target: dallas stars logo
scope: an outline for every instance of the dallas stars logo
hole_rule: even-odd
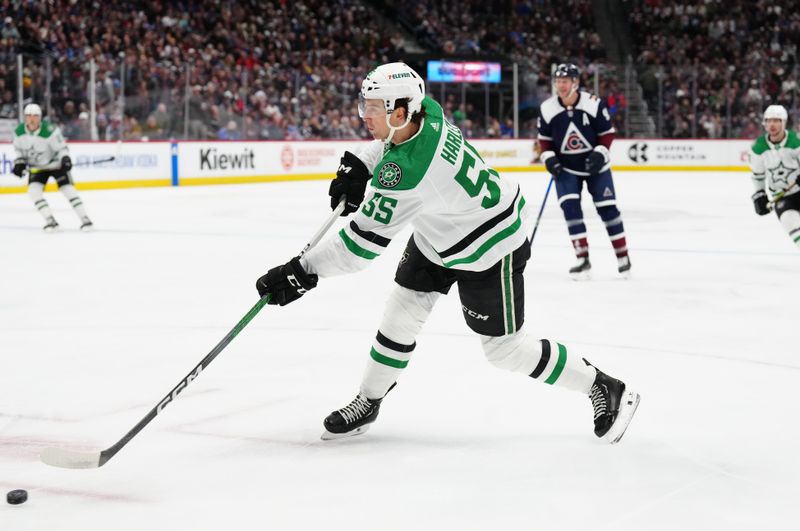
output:
[[[788,168],[783,165],[783,161],[780,161],[777,167],[769,169],[770,175],[770,180],[771,184],[775,189],[786,190],[797,180],[798,168]]]
[[[392,162],[387,162],[381,169],[378,175],[378,180],[381,185],[387,188],[392,188],[398,185],[402,175],[401,168],[396,164]]]

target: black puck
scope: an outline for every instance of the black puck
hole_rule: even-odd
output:
[[[20,489],[15,490],[7,492],[7,503],[14,505],[18,505],[24,503],[28,498],[28,494],[26,490]]]

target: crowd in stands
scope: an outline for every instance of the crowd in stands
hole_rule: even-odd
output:
[[[627,104],[618,70],[609,64],[587,0],[512,0],[500,3],[477,0],[414,0],[392,7],[388,2],[351,0],[289,0],[223,2],[219,0],[124,0],[107,4],[94,0],[55,0],[48,2],[0,1],[0,118],[16,118],[17,53],[24,54],[24,96],[50,105],[46,111],[73,140],[90,138],[88,83],[90,60],[96,63],[97,129],[100,139],[152,140],[174,138],[239,140],[249,139],[365,138],[367,134],[358,117],[354,102],[361,78],[378,63],[402,58],[410,40],[433,56],[500,60],[520,66],[520,136],[535,136],[536,107],[550,94],[550,65],[571,60],[582,67],[582,86],[604,96],[617,128],[622,131]],[[635,64],[653,118],[661,105],[664,137],[753,136],[758,133],[762,108],[775,101],[797,109],[797,44],[800,40],[800,10],[787,9],[790,2],[731,0],[684,0],[680,3],[657,0],[629,0],[631,27],[636,48]],[[487,118],[480,97],[464,102],[459,94],[448,92],[442,102],[447,116],[473,137],[512,137],[511,105]]]
[[[663,102],[663,136],[676,138],[697,137],[731,137],[752,138],[760,133],[763,109],[769,104],[780,103],[789,109],[797,109],[798,79],[797,53],[800,42],[800,14],[796,2],[755,0],[684,0],[677,2],[658,0],[633,2],[630,20],[638,51],[636,62],[641,73],[640,80],[645,93],[653,106],[657,105],[658,82],[661,75]]]

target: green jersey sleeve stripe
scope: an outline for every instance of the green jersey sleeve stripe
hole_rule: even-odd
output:
[[[408,360],[399,360],[385,356],[376,351],[375,348],[372,348],[370,354],[373,360],[381,364],[389,366],[394,368],[401,369],[405,369],[409,362]]]
[[[344,228],[338,233],[345,245],[352,253],[360,257],[370,260],[375,258],[380,255],[378,254],[363,248],[354,241],[346,234]]]
[[[455,265],[474,262],[481,258],[487,251],[499,242],[515,233],[520,227],[522,222],[521,217],[521,213],[525,203],[525,199],[521,198],[519,202],[516,220],[511,225],[494,235],[485,242],[471,255],[443,263],[444,267],[451,267]]]
[[[457,243],[446,250],[438,253],[441,258],[443,259],[458,253],[464,250],[481,236],[489,231],[501,222],[513,215],[514,208],[517,198],[520,194],[520,190],[518,186],[516,196],[507,209],[482,224]]]

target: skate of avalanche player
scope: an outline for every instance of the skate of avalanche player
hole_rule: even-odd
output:
[[[42,118],[42,112],[39,105],[31,103],[24,108],[24,121],[16,129],[13,143],[16,155],[12,172],[22,179],[26,166],[29,170],[28,193],[35,206],[45,220],[44,231],[53,231],[59,227],[43,195],[45,185],[51,176],[55,179],[59,189],[69,202],[79,217],[81,230],[90,230],[93,226],[79,197],[73,184],[70,172],[72,165],[66,142],[59,129]]]
[[[627,278],[631,267],[622,219],[616,204],[616,195],[610,167],[609,150],[615,134],[606,106],[599,98],[584,91],[578,91],[579,70],[574,64],[559,64],[554,74],[556,94],[541,103],[538,124],[538,139],[542,152],[540,158],[554,178],[559,201],[577,259],[576,265],[570,269],[570,275],[577,280],[590,278],[591,267],[586,227],[584,223],[581,205],[581,194],[584,181],[592,197],[597,211],[604,223],[616,255],[619,274]]]
[[[256,281],[260,296],[271,295],[270,304],[286,305],[317,286],[318,279],[358,271],[372,263],[406,224],[415,228],[396,271],[396,287],[388,299],[381,324],[372,343],[358,396],[348,405],[330,414],[324,421],[324,440],[364,433],[377,416],[383,399],[406,367],[416,347],[416,339],[438,298],[457,283],[466,324],[479,335],[487,359],[498,367],[588,395],[594,407],[594,433],[614,444],[623,434],[637,406],[639,395],[585,361],[578,353],[551,339],[536,340],[524,329],[524,269],[531,252],[527,238],[530,213],[517,183],[502,179],[496,170],[488,167],[456,126],[444,119],[440,104],[425,95],[424,82],[415,71],[403,63],[381,64],[363,80],[358,111],[374,140],[358,156],[346,151],[330,188],[331,206],[336,206],[343,195],[347,203],[343,214],[356,213],[336,237],[329,238],[303,256],[273,268]],[[371,178],[370,189],[363,205],[366,184]]]
[[[780,222],[796,245],[800,246],[800,139],[795,131],[786,129],[788,114],[782,105],[769,105],[764,113],[763,124],[767,132],[756,139],[752,146],[750,161],[753,182],[756,190],[752,197],[756,213],[763,216],[770,212],[769,200],[766,192],[767,188]]]

